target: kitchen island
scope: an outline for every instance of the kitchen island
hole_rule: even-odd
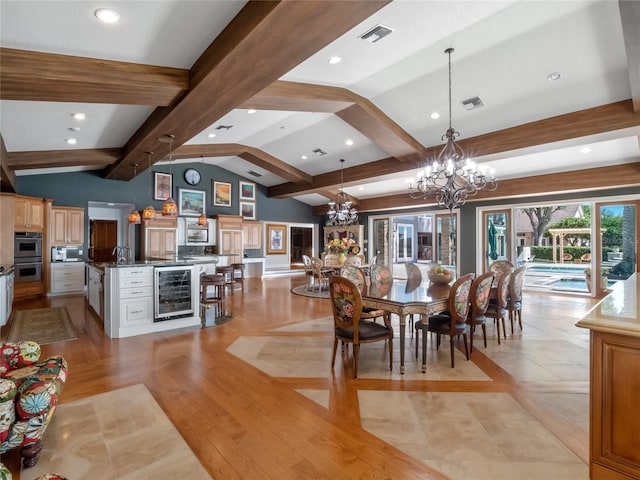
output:
[[[88,263],[87,268],[89,281],[87,293],[89,304],[94,311],[103,321],[105,333],[112,338],[120,338],[201,325],[199,307],[200,273],[208,273],[216,268],[211,258],[193,259],[177,259],[171,260],[158,260],[127,263]]]
[[[638,413],[640,394],[640,309],[640,286],[637,273],[624,282],[616,282],[610,293],[583,318],[577,322],[577,326],[590,329],[590,479],[595,480],[628,480],[640,478],[640,417]]]

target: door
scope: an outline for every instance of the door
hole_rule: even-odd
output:
[[[407,224],[397,223],[396,226],[395,244],[396,248],[397,262],[401,263],[404,262],[409,262],[413,261],[413,224]]]
[[[313,228],[309,227],[303,227],[291,226],[290,229],[291,247],[290,256],[290,262],[291,268],[304,268],[303,255],[310,257],[312,257],[313,249]]]
[[[483,271],[488,271],[488,267],[494,262],[498,260],[506,260],[515,265],[515,263],[511,257],[511,239],[510,210],[488,210],[483,212],[482,238],[483,252]]]
[[[117,245],[117,220],[90,220],[90,234],[89,259],[95,262],[111,262],[116,260],[112,252]]]

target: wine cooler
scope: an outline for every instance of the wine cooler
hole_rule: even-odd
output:
[[[194,312],[193,297],[192,293],[193,287],[193,266],[169,266],[165,267],[156,267],[154,272],[155,302],[155,312],[154,321],[156,322],[178,318],[193,316]]]

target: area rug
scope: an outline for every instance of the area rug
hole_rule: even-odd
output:
[[[24,310],[16,310],[6,341],[15,342],[30,340],[43,345],[51,343],[76,339],[77,336],[66,307],[54,307],[47,308]]]
[[[23,472],[22,478],[31,479],[48,472],[55,472],[70,479],[99,479],[103,480],[144,479],[169,479],[210,480],[211,477],[143,383],[59,405],[43,438],[44,450],[40,453],[38,464]]]
[[[298,295],[315,298],[322,298],[329,299],[329,291],[308,291],[306,285],[301,285],[291,289],[291,292]]]

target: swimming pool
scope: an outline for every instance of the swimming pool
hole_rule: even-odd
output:
[[[548,284],[553,290],[565,290],[584,291],[588,291],[585,279],[569,278],[560,278]],[[608,280],[607,288],[611,288],[616,282],[615,280]]]
[[[574,266],[552,264],[550,265],[537,265],[531,266],[527,268],[527,272],[554,273],[570,273],[574,274],[583,272],[585,268],[589,266],[589,264],[582,264]]]

